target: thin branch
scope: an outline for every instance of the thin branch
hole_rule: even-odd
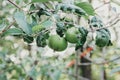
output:
[[[113,30],[115,34],[115,41],[118,42],[119,38],[119,34],[116,27],[114,27]]]
[[[120,56],[118,57],[107,62],[107,63],[116,61],[116,60],[120,59]]]
[[[94,9],[96,10],[104,6],[105,5],[110,3],[111,2],[108,2],[104,3]]]
[[[0,33],[0,35],[4,32],[8,30],[15,22],[16,21],[13,22],[7,27],[3,29]]]
[[[97,30],[99,30],[105,28],[113,27],[113,25],[114,25],[120,21],[120,19],[117,19],[115,22],[116,17],[115,19],[114,17],[114,19],[107,23],[106,24],[107,26],[99,28],[92,30],[88,30],[89,32],[93,32]],[[109,25],[107,24],[112,23]],[[114,20],[114,23],[111,22],[113,22]]]
[[[110,1],[118,5],[119,6],[120,6],[120,2],[116,0],[112,0]]]
[[[96,29],[93,31],[99,30],[104,28],[108,28],[111,27],[120,21],[120,19],[117,20],[113,23],[107,26]]]
[[[119,59],[120,59],[120,56],[116,58],[111,60],[100,62],[101,63],[96,62],[90,58],[86,57],[83,58],[85,58],[90,61],[91,61],[91,64],[101,65],[102,64],[107,64],[111,62],[113,62]],[[80,63],[77,65],[84,65],[85,64],[86,65],[90,65],[90,63],[81,63],[83,64]]]
[[[48,5],[45,3],[43,3],[45,7],[49,9]]]
[[[111,23],[117,19],[118,17],[119,19],[120,13],[119,13],[117,14],[116,15],[116,16],[105,24],[106,25],[110,24]]]
[[[120,21],[120,19],[117,19],[117,18],[119,18],[120,15],[120,13],[117,14],[114,18],[109,21],[105,24],[105,27],[101,27],[101,28],[95,29],[89,32],[93,32],[97,30],[99,30],[104,28],[108,28],[111,27],[114,25],[118,22]],[[116,19],[117,19],[117,20]],[[113,21],[114,21],[114,22]],[[110,25],[109,25],[110,24]]]
[[[15,3],[10,0],[8,0],[9,2],[19,9],[23,11],[25,11]]]

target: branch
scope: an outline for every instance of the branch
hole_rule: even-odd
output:
[[[90,61],[91,61],[91,65],[92,63],[98,65],[107,64],[111,62],[113,62],[119,59],[120,59],[120,56],[114,59],[102,62],[99,63],[94,61],[90,58],[84,56],[84,58],[85,58]],[[78,64],[79,66],[83,64],[87,65],[90,65],[90,63],[82,63],[82,64],[80,63]]]
[[[75,70],[76,80],[79,80],[79,66],[78,68],[79,60],[79,50],[81,49],[79,49],[77,50],[75,55],[76,55],[75,68]]]
[[[92,62],[93,63],[80,63],[77,65],[82,66],[90,65],[94,64],[99,65],[103,64],[107,64],[111,62],[113,62],[119,59],[120,59],[120,56],[116,58],[108,61],[106,61],[99,63],[93,61],[93,60],[86,58],[88,60]]]
[[[81,58],[87,55],[87,54],[89,54],[93,49],[92,47],[89,47],[84,50],[82,53],[75,57],[79,60]],[[72,60],[66,65],[66,68],[68,68],[72,66],[75,64],[76,65],[76,64],[79,64],[80,61],[78,63],[77,60],[74,59]],[[76,54],[78,54],[79,52],[77,49]],[[75,63],[77,63],[75,64]]]
[[[117,20],[113,23],[110,25],[103,27],[96,29],[95,29],[92,31],[100,30],[100,29],[112,27],[114,25],[118,22],[120,21],[120,19]]]
[[[24,11],[21,7],[17,6],[19,5],[15,3],[10,0],[8,0],[9,2],[19,9],[23,11]]]
[[[120,2],[116,0],[112,0],[110,1],[118,5],[119,6],[120,6]]]
[[[105,24],[105,27],[98,28],[93,30],[88,30],[89,32],[93,32],[97,30],[99,30],[104,28],[108,28],[111,27],[116,24],[116,23],[120,21],[120,19],[117,19],[117,18],[119,18],[120,13],[115,16],[113,19],[110,20],[110,21]],[[117,20],[116,19],[117,19]],[[114,22],[113,21],[114,21]],[[110,23],[111,23],[111,24]],[[109,25],[110,24],[110,25]]]
[[[15,22],[16,21],[13,22],[7,27],[3,29],[0,33],[0,35],[4,32],[8,30]]]
[[[110,24],[111,23],[117,19],[118,17],[119,19],[120,13],[118,13],[115,17],[106,23],[106,25]]]
[[[96,10],[104,6],[105,5],[110,3],[111,2],[108,2],[104,3],[94,9]]]

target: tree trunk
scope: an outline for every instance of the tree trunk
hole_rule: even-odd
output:
[[[90,80],[92,80],[92,75],[91,70],[92,72],[91,67],[91,65],[83,65],[81,66],[80,66],[82,74],[82,76]],[[82,59],[81,57],[81,63],[90,63],[90,61],[89,61],[83,57]]]
[[[106,71],[104,68],[104,64],[102,64],[101,67],[101,77],[100,75],[101,79],[102,80],[107,80]],[[105,59],[105,54],[107,49],[105,48],[107,47],[101,49],[102,53],[102,58]]]
[[[84,77],[90,80],[92,80],[92,75],[91,71],[92,73],[91,65],[81,65],[80,67],[83,78]],[[81,59],[81,63],[90,63],[90,61],[83,57]],[[90,4],[91,2],[92,4],[92,0],[88,0]],[[90,53],[90,58],[92,56]],[[80,50],[83,52],[83,49]]]

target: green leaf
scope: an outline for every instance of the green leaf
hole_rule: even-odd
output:
[[[19,35],[23,34],[23,31],[21,29],[17,28],[12,28],[8,29],[5,33],[4,31],[3,36],[12,35]]]
[[[36,8],[34,4],[33,3],[30,7],[30,10],[35,10]]]
[[[37,32],[44,30],[42,29],[46,29],[41,25],[39,24],[32,27],[33,34],[34,33],[39,33]]]
[[[32,36],[26,35],[24,37],[23,35],[23,40],[28,43],[32,43],[34,40],[34,38]]]
[[[78,3],[75,5],[81,8],[85,11],[87,11],[85,12],[89,15],[95,15],[94,9],[91,4],[90,4],[86,2],[80,2],[82,3]]]
[[[32,2],[45,2],[52,1],[56,1],[61,2],[63,0],[32,0]]]
[[[37,25],[37,21],[35,17],[33,16],[31,16],[31,20],[32,19],[30,26],[31,24],[32,28],[32,30],[34,26]],[[33,30],[31,31],[33,32]]]
[[[36,41],[36,43],[38,47],[45,47],[47,44],[46,38],[47,40],[49,37],[49,33],[41,33],[37,36]]]
[[[66,32],[66,28],[63,22],[57,22],[56,24],[57,28],[56,29],[56,33],[61,37],[63,37],[64,33]]]
[[[32,33],[32,28],[30,24],[29,25],[25,18],[25,16],[23,12],[16,12],[14,15],[14,17],[17,23],[22,30],[29,35],[30,34]]]
[[[45,20],[45,21],[41,23],[41,25],[47,28],[47,27],[51,27],[53,25],[53,21],[49,20]]]

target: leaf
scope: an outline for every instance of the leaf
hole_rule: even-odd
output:
[[[23,34],[23,31],[21,29],[17,28],[11,28],[9,29],[5,32],[4,32],[2,36],[13,35],[19,35]]]
[[[120,67],[118,67],[113,69],[112,69],[110,73],[111,75],[115,73],[120,71]]]
[[[88,35],[88,31],[83,27],[79,27],[79,32],[81,33],[77,36],[79,36],[78,42],[76,44],[75,50],[77,50],[82,47],[83,47],[83,46],[86,41],[87,35]]]
[[[30,7],[30,10],[35,10],[36,8],[34,4],[33,3]]]
[[[41,25],[39,24],[32,27],[33,34],[34,33],[38,33],[40,31],[44,30],[45,28]]]
[[[63,0],[32,0],[32,2],[45,2],[52,1],[56,1],[61,2]]]
[[[56,23],[57,29],[56,27],[56,32],[60,37],[64,37],[63,36],[66,30],[66,28],[63,22],[58,22]]]
[[[34,38],[32,36],[26,35],[24,37],[23,35],[23,40],[28,43],[32,43],[34,40]]]
[[[89,15],[95,15],[94,9],[91,4],[90,4],[86,2],[80,2],[82,3],[78,3],[75,5],[81,8],[85,11],[87,11],[85,12]]]
[[[49,33],[41,33],[37,36],[36,41],[36,43],[38,47],[45,47],[47,44],[46,38],[47,40],[49,37]]]
[[[54,24],[53,23],[51,20],[47,20],[41,23],[41,25],[43,25],[45,27],[50,27]]]
[[[30,24],[29,25],[25,18],[25,16],[23,12],[16,12],[14,15],[14,17],[17,23],[22,30],[29,35],[30,34],[32,33],[32,28]]]

